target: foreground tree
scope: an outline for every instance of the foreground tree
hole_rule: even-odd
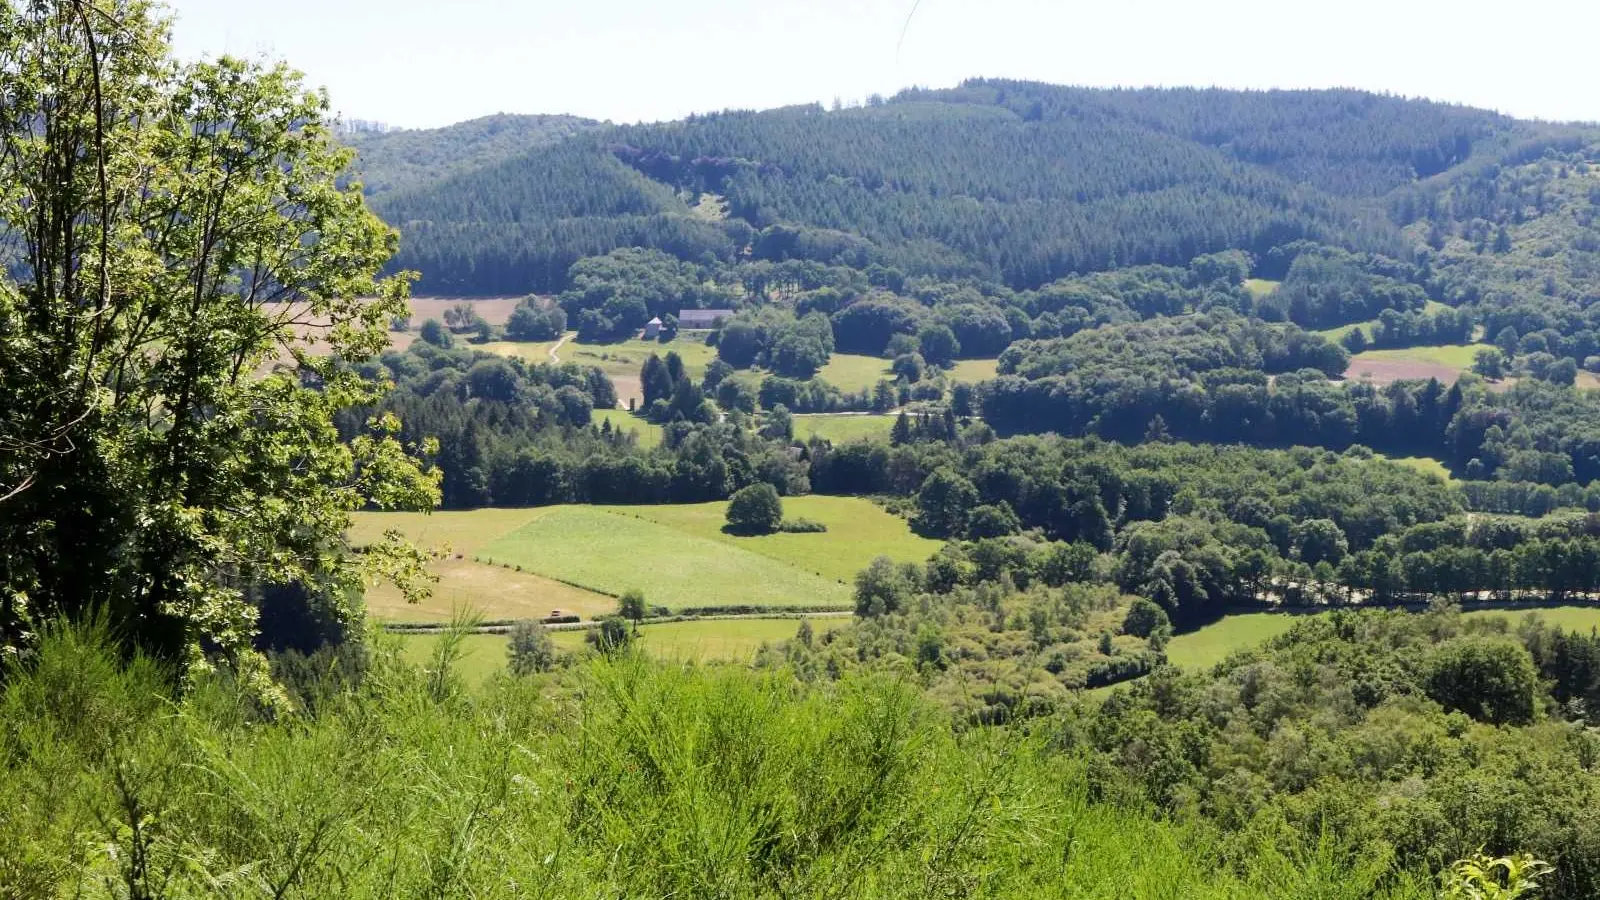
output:
[[[338,184],[351,156],[330,137],[326,97],[304,90],[296,72],[229,59],[180,66],[171,56],[166,24],[144,0],[0,1],[0,390],[0,649],[24,650],[45,620],[102,614],[125,641],[190,666],[219,653],[266,690],[265,666],[251,648],[257,618],[245,590],[253,584],[302,583],[312,587],[332,618],[349,620],[362,576],[388,573],[410,592],[420,588],[419,560],[393,535],[363,554],[350,554],[343,537],[353,509],[429,506],[436,498],[435,481],[397,439],[398,421],[378,419],[352,440],[341,440],[334,414],[375,403],[384,386],[362,380],[350,365],[385,348],[387,322],[406,313],[407,278],[376,278],[397,237],[364,207],[359,186]]]

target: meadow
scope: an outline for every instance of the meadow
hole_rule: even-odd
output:
[[[953,367],[946,372],[947,379],[951,382],[961,382],[974,383],[994,379],[997,375],[998,359],[964,359],[957,361]]]
[[[1252,278],[1244,281],[1244,286],[1253,296],[1262,297],[1272,294],[1280,286],[1281,281]]]
[[[842,391],[855,392],[871,389],[880,380],[893,380],[895,376],[889,370],[889,361],[879,357],[862,355],[833,353],[828,362],[816,375]]]
[[[549,510],[545,509],[492,509],[422,513],[356,512],[349,539],[357,546],[379,539],[386,530],[395,529],[419,547],[437,556],[427,567],[438,579],[429,598],[417,604],[408,603],[397,589],[386,583],[367,586],[366,605],[370,615],[381,621],[408,622],[448,622],[458,609],[475,609],[491,620],[540,618],[557,609],[590,618],[615,611],[615,599],[534,574],[485,565],[472,558],[480,548]]]
[[[644,518],[585,506],[557,506],[481,548],[479,560],[509,566],[614,596],[630,590],[641,590],[650,604],[678,611],[728,606],[842,608],[851,604],[850,589],[844,584],[719,539],[694,534]],[[798,535],[816,542],[820,554],[839,543],[826,534]]]
[[[1377,455],[1395,463],[1438,478],[1448,483],[1454,483],[1454,476],[1443,462],[1435,458],[1422,456],[1404,457],[1387,457],[1379,454]]]
[[[912,534],[906,521],[859,497],[812,496],[790,497],[783,500],[785,518],[805,518],[826,525],[829,531],[821,534],[789,533],[755,536],[732,536],[723,532],[727,502],[661,506],[599,507],[615,514],[636,517],[667,526],[683,534],[711,540],[739,550],[758,554],[826,578],[847,584],[878,555],[905,562],[923,562],[937,552],[942,543]]]
[[[815,436],[837,444],[858,440],[887,440],[896,417],[889,415],[872,415],[849,413],[800,414],[793,417],[794,437],[800,441],[808,441]]]
[[[1275,613],[1244,613],[1230,616],[1192,632],[1174,636],[1166,647],[1167,660],[1175,667],[1193,670],[1205,670],[1222,661],[1234,652],[1253,646],[1287,631],[1297,620],[1297,616]]]
[[[643,589],[649,603],[679,610],[726,606],[847,608],[853,576],[881,554],[903,562],[923,562],[939,548],[939,542],[914,535],[904,520],[861,498],[808,496],[785,499],[785,515],[824,523],[828,532],[738,537],[724,533],[726,502],[654,506],[564,506],[423,513],[356,513],[350,538],[358,546],[393,528],[424,549],[441,554],[429,567],[440,579],[429,601],[408,605],[393,587],[381,586],[368,590],[368,607],[379,620],[443,622],[459,607],[472,606],[490,620],[541,617],[558,608],[590,618],[615,611],[614,597],[630,589]]]

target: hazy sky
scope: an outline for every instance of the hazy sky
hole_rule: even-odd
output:
[[[181,55],[263,54],[287,60],[330,89],[335,109],[345,116],[411,127],[436,126],[496,112],[569,113],[621,122],[678,118],[691,112],[861,98],[914,85],[945,87],[972,76],[1014,77],[1086,85],[1215,85],[1235,87],[1357,87],[1483,106],[1526,117],[1600,120],[1595,47],[1600,21],[1598,0],[1323,0],[922,0],[911,17],[915,0],[531,0],[169,0],[177,13],[175,37]]]

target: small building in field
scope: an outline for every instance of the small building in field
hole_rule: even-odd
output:
[[[730,319],[735,315],[734,311],[729,309],[682,309],[678,315],[678,327],[683,330],[706,330],[716,328],[725,320]]]
[[[660,317],[653,317],[646,325],[642,335],[643,339],[648,340],[652,340],[658,338],[664,323]]]

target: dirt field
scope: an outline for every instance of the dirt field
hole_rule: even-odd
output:
[[[1354,381],[1364,381],[1379,385],[1385,385],[1400,380],[1437,378],[1442,384],[1451,385],[1459,379],[1462,370],[1451,366],[1428,362],[1370,359],[1356,357],[1345,373],[1345,378]]]
[[[444,313],[458,303],[470,303],[480,316],[495,326],[503,326],[523,298],[519,297],[489,298],[479,299],[466,298],[414,297],[411,300],[413,331],[429,318],[443,320]]]

